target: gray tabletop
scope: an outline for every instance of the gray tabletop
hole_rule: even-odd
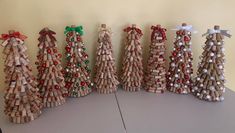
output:
[[[214,103],[202,101],[190,95],[180,95],[167,92],[163,94],[148,93],[143,91],[137,92],[125,92],[120,89],[116,94],[104,95],[93,93],[87,97],[76,99],[68,99],[67,103],[58,107],[50,109],[44,109],[43,114],[37,119],[27,124],[13,124],[9,122],[7,117],[3,114],[3,98],[1,94],[0,107],[0,126],[4,133],[222,133],[235,133],[235,108],[233,102],[235,99],[235,93],[229,90],[225,94],[225,102]]]

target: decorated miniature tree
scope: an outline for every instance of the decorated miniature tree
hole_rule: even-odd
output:
[[[70,98],[71,97],[79,97],[84,96],[88,94],[92,91],[93,83],[91,82],[90,75],[90,69],[88,65],[89,64],[88,55],[82,39],[83,31],[82,25],[77,27],[73,25],[70,27],[68,26],[65,28],[66,40],[67,43],[65,48],[66,50],[66,59],[67,61],[65,69],[65,78],[66,88],[68,89]]]
[[[106,28],[106,24],[102,24],[99,32],[98,45],[96,55],[95,74],[94,82],[96,88],[99,93],[105,93],[105,94],[114,92],[117,90],[117,86],[119,83],[117,79],[115,63],[115,58],[114,60],[113,54],[111,38],[111,33],[110,29]]]
[[[38,61],[35,64],[37,65],[38,73],[38,80],[39,84],[38,84],[43,102],[43,106],[46,107],[53,107],[64,104],[65,103],[67,94],[67,90],[65,87],[64,79],[62,71],[63,71],[61,64],[61,54],[57,52],[59,51],[57,49],[56,38],[53,36],[57,33],[47,28],[44,28],[39,32],[40,36],[38,39],[39,40],[39,44],[38,45],[39,49],[37,57]]]
[[[149,92],[159,93],[163,93],[166,89],[166,75],[165,60],[164,56],[165,52],[166,30],[159,25],[155,26],[153,26],[151,27],[152,31],[151,38],[150,50],[150,54],[147,61],[147,68],[145,80],[146,84],[145,85],[145,90]]]
[[[192,82],[192,76],[193,72],[192,65],[192,60],[191,42],[191,35],[192,27],[191,25],[187,25],[184,23],[183,22],[182,26],[177,27],[176,35],[176,39],[174,43],[174,49],[171,56],[170,57],[170,63],[168,72],[167,77],[167,88],[169,91],[181,94],[186,94],[190,92],[191,92]]]
[[[198,70],[197,71],[197,75],[194,83],[194,87],[192,90],[193,94],[194,94],[200,99],[206,100],[209,101],[220,101],[224,100],[223,93],[224,91],[225,93],[225,87],[224,82],[225,84],[224,71],[224,40],[223,42],[224,36],[230,37],[232,36],[228,34],[226,30],[220,30],[219,26],[214,26],[214,29],[209,29],[207,30],[209,31],[202,36],[207,35],[205,45],[203,49],[204,50],[201,57],[201,61],[199,64]]]
[[[37,118],[41,113],[42,106],[42,102],[38,91],[37,84],[36,80],[32,74],[31,68],[29,65],[29,61],[28,56],[26,53],[27,49],[24,43],[26,36],[22,35],[18,32],[12,30],[7,34],[2,34],[0,38],[3,41],[2,46],[4,47],[3,54],[6,55],[5,62],[5,67],[4,71],[6,75],[6,79],[5,83],[8,85],[5,91],[4,99],[5,101],[5,111],[4,109],[5,114],[9,116],[11,122],[16,123],[24,123],[29,122]]]
[[[124,33],[125,31],[127,34],[125,45],[124,58],[122,62],[122,76],[121,78],[123,89],[127,91],[139,91],[141,87],[143,80],[143,75],[142,56],[142,48],[140,43],[140,39],[142,35],[143,35],[141,30],[139,28],[138,29],[134,23],[131,27],[128,27],[124,29]]]

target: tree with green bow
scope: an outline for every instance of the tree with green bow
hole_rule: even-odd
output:
[[[88,55],[82,39],[83,31],[83,27],[81,26],[77,26],[71,25],[73,26],[68,26],[65,28],[66,40],[66,48],[65,46],[66,54],[66,61],[67,61],[65,69],[65,86],[70,94],[67,94],[71,97],[78,97],[85,96],[91,92],[92,91],[93,83],[91,82],[90,75],[91,70],[90,69],[88,65],[89,64]]]

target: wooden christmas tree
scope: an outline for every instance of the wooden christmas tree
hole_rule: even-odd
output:
[[[4,109],[5,114],[9,116],[11,122],[16,123],[24,123],[29,122],[37,118],[41,113],[42,106],[42,102],[38,91],[37,84],[33,75],[32,76],[31,68],[29,65],[29,61],[28,56],[26,53],[27,49],[24,43],[26,36],[22,35],[18,32],[12,30],[7,34],[2,34],[0,39],[3,40],[2,46],[4,47],[3,54],[6,55],[5,62],[5,67],[4,71],[6,75],[6,79],[5,83],[8,85],[5,91],[4,99],[5,101],[5,111]]]
[[[82,26],[77,26],[72,25],[71,27],[68,26],[65,28],[66,40],[67,43],[65,48],[66,50],[66,59],[67,61],[65,71],[65,78],[66,88],[68,89],[70,98],[71,97],[79,97],[84,96],[90,93],[92,90],[93,83],[91,82],[90,75],[90,69],[88,65],[89,64],[88,55],[86,52],[86,49],[82,40],[83,30]]]
[[[174,49],[171,56],[170,57],[170,63],[168,72],[167,77],[167,88],[169,91],[181,94],[186,94],[190,92],[191,91],[192,83],[192,76],[193,72],[192,65],[192,61],[191,40],[191,34],[192,26],[184,24],[183,22],[182,26],[180,26],[177,28],[176,35],[176,39],[174,43]]]
[[[207,35],[205,45],[203,49],[204,50],[201,57],[201,61],[199,64],[198,70],[197,72],[197,76],[194,83],[194,87],[192,90],[193,94],[195,94],[198,98],[209,101],[220,101],[224,100],[223,93],[224,91],[225,93],[225,87],[224,82],[225,84],[224,71],[224,40],[223,42],[224,36],[230,37],[232,36],[228,34],[226,30],[220,30],[219,26],[214,26],[214,29],[209,29],[207,33],[203,35]]]
[[[113,54],[111,38],[111,32],[108,28],[107,29],[105,24],[102,24],[99,32],[98,45],[96,55],[95,73],[95,77],[94,81],[96,88],[99,93],[105,93],[105,94],[114,92],[117,90],[117,86],[119,83],[117,79],[115,63],[115,58],[114,60]]]
[[[38,45],[39,49],[37,57],[38,61],[35,64],[37,65],[38,73],[38,80],[39,84],[38,84],[43,102],[44,107],[53,107],[64,104],[66,99],[67,93],[67,89],[63,86],[65,85],[63,76],[62,71],[63,70],[61,66],[61,54],[58,53],[57,47],[56,40],[54,36],[56,33],[48,28],[44,28],[39,32],[40,36],[38,39],[39,40],[39,44]]]
[[[166,76],[165,59],[164,57],[165,51],[166,29],[160,27],[162,26],[158,25],[157,26],[153,26],[151,27],[152,31],[151,37],[150,52],[150,56],[148,57],[147,66],[147,70],[145,80],[146,83],[145,90],[149,92],[162,93],[166,90]]]
[[[131,27],[128,27],[123,30],[127,33],[127,34],[125,46],[124,58],[122,64],[122,76],[121,78],[123,89],[127,91],[139,91],[141,87],[143,79],[143,75],[142,56],[142,48],[140,43],[140,39],[142,35],[143,35],[141,30],[139,28],[138,29],[134,23]]]

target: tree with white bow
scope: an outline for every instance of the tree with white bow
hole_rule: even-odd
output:
[[[139,28],[138,29],[134,23],[131,27],[128,27],[124,29],[124,33],[125,31],[127,34],[125,45],[124,58],[122,62],[122,75],[121,79],[122,85],[124,90],[129,91],[139,91],[141,87],[143,80],[143,74],[142,55],[142,48],[140,43],[140,39],[142,36],[143,35],[141,30]]]
[[[193,72],[192,63],[193,57],[192,59],[191,42],[191,33],[194,32],[191,25],[188,25],[184,23],[183,22],[182,26],[178,26],[175,30],[177,30],[176,33],[176,38],[174,43],[174,47],[171,57],[170,55],[170,60],[169,69],[167,75],[167,88],[169,91],[181,94],[186,94],[191,92],[192,82],[192,76]]]
[[[163,93],[166,89],[166,75],[165,60],[164,55],[165,53],[166,29],[161,27],[161,25],[156,25],[158,26],[153,26],[151,27],[152,31],[151,35],[150,54],[147,61],[147,71],[145,77],[145,90],[149,92],[159,93]]]
[[[106,24],[102,24],[99,32],[98,41],[98,45],[96,53],[97,57],[96,55],[95,72],[95,76],[94,81],[97,92],[106,94],[114,92],[117,90],[117,86],[119,83],[117,79],[115,63],[115,58],[114,60],[113,54],[111,38],[111,30],[106,27]]]
[[[5,106],[4,112],[9,118],[11,122],[16,123],[24,123],[29,122],[35,119],[40,116],[42,107],[42,102],[40,96],[39,90],[37,87],[37,83],[32,73],[32,70],[29,63],[29,59],[27,53],[26,55],[27,48],[24,44],[24,41],[27,37],[13,30],[9,30],[9,34],[2,34],[0,37],[1,40],[3,40],[2,46],[4,47],[3,54],[6,55],[4,63],[5,67],[4,71],[6,75],[5,83],[8,84],[4,94]]]
[[[201,61],[198,66],[197,75],[195,79],[194,86],[192,90],[193,94],[199,98],[208,101],[223,101],[224,99],[223,94],[225,91],[225,87],[224,82],[225,84],[224,71],[224,61],[225,63],[224,54],[224,36],[231,37],[231,35],[227,33],[227,30],[220,30],[219,26],[215,25],[213,29],[208,29],[207,33],[203,34],[203,36],[206,36],[206,41],[203,50],[202,56],[200,56]]]

